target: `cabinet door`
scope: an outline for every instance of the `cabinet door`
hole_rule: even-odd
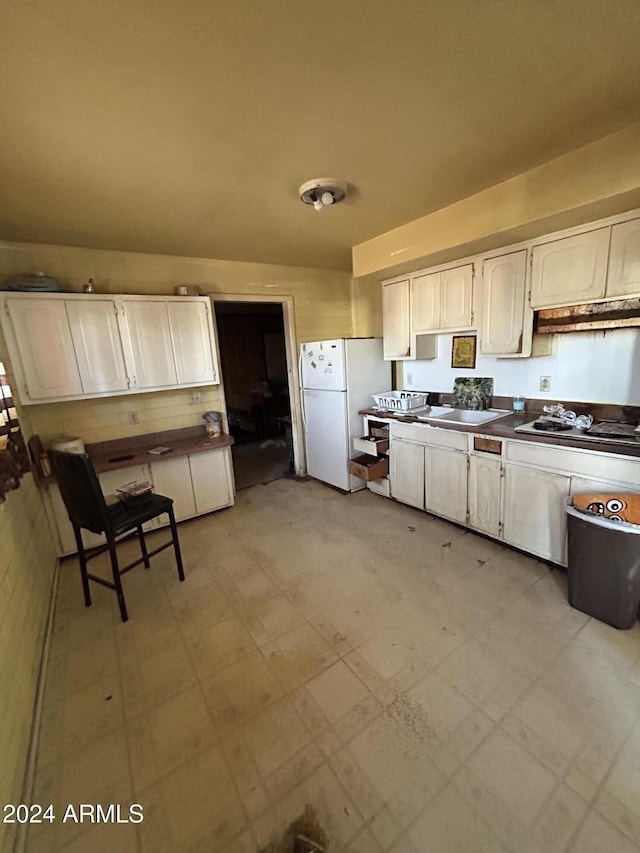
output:
[[[425,508],[424,481],[424,446],[397,439],[393,439],[390,456],[390,486],[391,496],[399,501],[421,509]]]
[[[198,513],[203,513],[233,504],[232,483],[228,449],[214,451],[195,454],[188,456],[196,509]]]
[[[440,272],[440,330],[463,330],[473,328],[472,306],[473,274],[473,264],[469,264]]]
[[[467,508],[467,453],[431,447],[425,447],[425,510],[462,524],[466,524]]]
[[[589,302],[601,298],[605,295],[605,284],[607,269],[610,229],[607,227],[534,246],[532,252],[531,308],[540,308]]]
[[[482,271],[482,303],[480,347],[482,353],[496,355],[522,354],[524,324],[526,267],[527,251],[523,250],[484,260]],[[529,312],[528,320],[532,325],[533,315]]]
[[[65,301],[83,391],[86,395],[111,392],[126,391],[129,386],[114,300],[93,297],[87,300]]]
[[[175,362],[177,383],[182,385],[218,382],[216,361],[209,305],[203,301],[171,301],[167,304]]]
[[[196,509],[191,479],[191,474],[188,457],[184,456],[151,463],[151,478],[154,485],[154,492],[174,499],[174,513],[177,521],[192,517],[196,514]],[[168,517],[162,516],[159,520],[163,525],[168,523]]]
[[[469,459],[468,484],[468,498],[469,526],[479,531],[496,538],[500,537],[501,503],[501,462],[499,458],[477,455],[470,455]]]
[[[124,300],[124,314],[126,321],[126,331],[132,355],[135,385],[139,389],[164,388],[177,385],[177,378],[170,325],[166,300],[144,299],[128,299]]]
[[[411,358],[410,295],[409,279],[383,285],[383,336],[384,360]]]
[[[440,322],[440,272],[413,277],[411,281],[411,311],[413,331],[419,333],[438,329]]]
[[[22,401],[26,403],[56,398],[62,398],[82,395],[82,386],[74,349],[64,300],[47,299],[35,295],[30,298],[7,298],[6,305],[16,346],[18,351],[20,364],[13,365],[17,375],[22,374],[19,378],[18,390]]]
[[[506,464],[505,468],[504,517],[503,533],[506,542],[540,557],[566,566],[566,515],[564,509],[564,499],[569,495],[569,477],[515,465]]]
[[[640,295],[640,218],[617,224],[612,226],[611,235],[611,246],[606,289],[606,296],[635,296]]]
[[[135,481],[145,482],[150,481],[151,474],[149,465],[133,465],[135,466],[106,471],[99,474],[98,477],[103,493],[108,502],[117,497],[117,490],[125,485]]]

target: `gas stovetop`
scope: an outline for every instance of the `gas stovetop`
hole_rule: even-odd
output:
[[[611,422],[602,422],[594,424],[587,430],[580,429],[567,423],[561,423],[557,421],[542,418],[515,428],[515,432],[541,436],[552,436],[556,438],[602,443],[630,445],[640,447],[640,433],[635,431],[635,426],[630,424],[622,424]],[[545,426],[536,426],[536,424],[544,424]]]

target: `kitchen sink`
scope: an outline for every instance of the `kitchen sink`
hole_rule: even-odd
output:
[[[451,409],[439,415],[429,416],[434,420],[444,423],[450,423],[474,425],[484,424],[512,414],[511,410],[491,409],[479,411],[475,410],[459,409]]]
[[[442,417],[450,413],[454,413],[456,410],[451,407],[433,405],[435,406],[428,406],[422,409],[409,411],[405,414],[414,416],[420,420],[430,420],[430,419]]]

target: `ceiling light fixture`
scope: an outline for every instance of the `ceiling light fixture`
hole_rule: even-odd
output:
[[[345,198],[347,191],[347,183],[331,178],[322,178],[308,181],[302,184],[299,189],[300,200],[305,204],[312,205],[318,212],[326,207],[337,203]]]

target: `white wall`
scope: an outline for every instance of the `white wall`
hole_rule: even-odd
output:
[[[509,359],[489,357],[478,354],[475,370],[451,368],[452,335],[438,335],[438,355],[437,359],[402,363],[403,382],[398,381],[398,388],[451,393],[455,376],[493,377],[494,381],[494,394],[500,396],[512,396],[519,393],[529,398],[547,399],[551,402],[575,401],[640,405],[640,331],[636,329],[617,329],[608,331],[570,333],[553,336],[553,355],[524,359]],[[551,390],[547,393],[539,391],[540,376],[551,376]]]

